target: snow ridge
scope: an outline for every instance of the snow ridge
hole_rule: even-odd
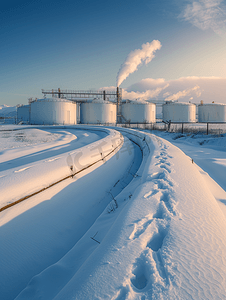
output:
[[[121,148],[113,158],[94,171],[97,175],[107,177],[101,173],[110,171],[105,166],[110,163],[111,177],[115,176],[113,181],[106,191],[108,196],[112,201],[94,221],[84,234],[62,258],[49,266],[31,280],[27,287],[20,293],[16,299],[68,300],[107,299],[120,300],[139,299],[182,300],[213,299],[221,300],[226,298],[226,273],[225,269],[226,261],[226,219],[199,170],[194,162],[180,150],[165,140],[152,134],[147,134],[133,130],[119,128],[118,131],[122,132],[125,140],[130,139],[137,143],[142,150],[142,162],[138,170],[131,164],[135,157],[140,156],[135,147],[131,158],[129,144],[124,143],[126,149]],[[124,181],[129,179],[124,177],[122,181],[118,180],[118,168],[123,160],[128,160],[126,176],[134,179],[125,187]],[[69,203],[74,209],[72,216],[73,220],[77,209],[76,205],[73,199]],[[89,180],[97,179],[95,186],[99,187],[97,176],[90,173]],[[68,209],[65,213],[66,217],[60,225],[60,231],[68,218]],[[66,227],[61,238],[61,242],[70,227]],[[76,225],[73,229],[73,235],[78,234]],[[84,227],[87,223],[81,221],[80,227]],[[121,190],[120,194],[114,194],[114,190]],[[89,219],[95,210],[91,209]],[[52,212],[54,201],[50,207]],[[63,211],[59,211],[60,217]]]
[[[143,198],[147,201],[154,203],[155,208],[152,212],[140,219],[135,221],[133,230],[129,238],[132,244],[137,239],[136,243],[143,245],[141,252],[132,265],[129,276],[124,281],[123,286],[114,297],[113,300],[132,299],[139,298],[139,294],[145,293],[149,297],[146,299],[155,299],[151,296],[161,293],[170,288],[171,284],[170,274],[167,270],[165,263],[162,257],[162,249],[170,227],[171,217],[179,214],[176,208],[177,204],[174,198],[174,183],[170,176],[172,164],[170,161],[171,156],[167,154],[167,147],[160,139],[156,138],[159,148],[159,153],[152,158],[156,161],[154,164],[155,171],[148,177],[148,182],[151,186],[151,190],[143,195]]]

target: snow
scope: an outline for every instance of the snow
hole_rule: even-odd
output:
[[[119,143],[123,142],[120,149],[91,169],[57,185],[34,197],[2,212],[0,216],[0,237],[3,242],[0,251],[0,275],[1,295],[3,299],[128,299],[225,299],[226,273],[226,218],[223,212],[226,201],[225,182],[220,180],[226,168],[224,148],[226,144],[226,137],[215,138],[215,142],[206,142],[214,138],[203,136],[196,138],[189,136],[174,139],[177,135],[166,133],[147,133],[121,128],[107,129],[95,127],[96,140],[92,135],[94,127],[77,127],[44,130],[43,135],[47,132],[57,133],[53,140],[36,145],[37,149],[46,145],[46,153],[44,149],[35,157],[34,145],[27,146],[24,150],[30,152],[35,159],[26,164],[29,154],[21,161],[23,150],[17,157],[12,148],[5,151],[5,164],[8,157],[16,157],[10,169],[0,172],[0,182],[4,180],[6,173],[10,179],[15,173],[7,174],[16,170],[18,175],[28,172],[42,164],[43,160],[51,160],[56,167],[49,177],[58,172],[59,162],[58,155],[69,161],[68,155],[73,156],[79,149],[84,159],[83,164],[90,159],[90,149],[103,147],[106,154],[115,137]],[[31,173],[31,177],[42,180],[41,171]],[[55,155],[50,150],[49,143],[60,152]],[[88,139],[81,149],[80,140]],[[20,167],[14,168],[14,162],[20,161]],[[60,142],[62,135],[68,138]],[[76,138],[70,140],[72,133]]]
[[[178,147],[186,154],[193,159],[194,163],[196,163],[199,168],[200,172],[204,177],[207,182],[209,187],[211,187],[211,192],[217,200],[223,211],[226,215],[226,180],[225,182],[226,174],[226,135],[212,135],[208,136],[203,134],[189,134],[167,133],[156,132],[156,134],[165,138]]]
[[[0,208],[23,197],[33,193],[53,183],[70,174],[70,170],[67,161],[67,155],[73,155],[73,158],[79,157],[80,165],[86,160],[88,155],[90,152],[89,146],[81,148],[83,146],[88,143],[93,142],[93,146],[92,155],[88,162],[91,162],[96,159],[95,156],[99,154],[98,149],[95,149],[95,141],[103,138],[103,143],[108,145],[103,137],[107,135],[107,132],[100,131],[98,136],[91,131],[88,141],[83,131],[76,130],[76,135],[73,134],[74,129],[69,129],[66,131],[60,126],[54,129],[55,141],[51,142],[36,144],[30,146],[25,149],[20,145],[14,149],[4,150],[1,156],[0,175],[2,179],[0,182],[1,195]],[[22,131],[16,131],[16,134],[21,134],[25,135],[25,140],[29,139],[29,136],[33,134],[37,134],[38,129],[25,129]],[[46,140],[46,133],[50,134],[53,129],[49,129],[46,126],[43,135],[43,140]],[[113,132],[108,138],[108,139],[112,139]],[[14,137],[14,132],[10,132]],[[16,143],[12,142],[12,146]],[[12,190],[12,185],[15,188]],[[77,169],[80,167],[76,165]]]
[[[15,117],[16,115],[17,107],[15,106],[10,106],[3,104],[4,105],[0,105],[0,117]]]

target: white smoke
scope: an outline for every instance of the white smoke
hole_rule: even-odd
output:
[[[147,78],[133,84],[126,89],[127,92],[136,92],[138,100],[141,94],[141,97],[145,91],[145,96],[151,96],[149,99],[148,97],[144,100],[164,100],[168,99],[173,100],[191,101],[195,103],[199,103],[201,99],[206,102],[210,102],[214,101],[224,103],[226,103],[225,94],[226,78],[216,77],[206,77],[191,76],[187,77],[182,77],[177,79],[171,80],[166,80],[163,78],[159,78],[155,79],[151,78]],[[163,88],[158,95],[157,91],[154,95],[152,91],[158,88]],[[124,94],[124,89],[123,92],[123,99],[128,98],[129,100],[128,94]],[[135,97],[135,93],[132,93],[131,96]],[[150,95],[147,91],[151,90]],[[193,99],[190,98],[193,97]]]
[[[122,90],[123,98],[126,99],[135,100],[133,99],[143,100],[147,100],[155,98],[156,99],[158,95],[162,92],[162,90],[168,87],[168,85],[164,86],[166,87],[159,87],[153,90],[147,90],[143,92],[133,91],[131,91],[129,92],[124,89]]]
[[[161,45],[160,41],[154,39],[151,43],[147,42],[146,44],[143,44],[141,49],[137,49],[131,52],[130,53],[123,64],[121,66],[119,71],[117,75],[117,86],[120,86],[123,81],[132,73],[136,71],[141,64],[148,64],[154,57],[154,53],[155,51],[160,49]]]
[[[188,89],[186,89],[182,91],[180,91],[174,94],[169,96],[166,98],[164,99],[169,101],[172,100],[172,101],[179,100],[180,98],[184,98],[186,96],[190,96],[191,92],[195,91],[196,96],[199,97],[201,96],[201,91],[199,86],[197,84],[195,87]],[[166,94],[163,95],[166,96]]]
[[[128,92],[133,91],[139,92],[143,92],[147,90],[152,90],[160,87],[162,88],[166,88],[166,84],[168,87],[168,83],[167,83],[164,78],[159,78],[155,79],[151,78],[144,78],[146,79],[142,79],[140,82],[136,83],[133,84],[126,89]]]
[[[184,102],[191,101],[194,103],[199,103],[201,99],[206,103],[210,103],[213,101],[226,104],[225,91],[226,82],[226,78],[220,77],[206,77],[191,76],[187,77],[182,77],[177,79],[171,80],[166,80],[163,78],[159,78],[155,79],[151,78],[147,78],[135,83],[127,88],[122,90],[122,98],[134,100],[134,99],[147,100],[149,101],[154,100],[160,100],[160,101],[168,99],[175,100],[179,100]],[[107,91],[108,90],[115,91],[117,87],[103,87],[102,89]]]

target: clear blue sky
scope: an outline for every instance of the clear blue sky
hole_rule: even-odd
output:
[[[224,29],[225,23],[224,17],[218,12],[225,9],[224,1],[208,0],[196,1],[201,4],[197,8],[191,0],[123,0],[105,1],[47,0],[1,0],[0,23],[0,104],[15,105],[21,103],[26,104],[28,96],[42,98],[41,89],[90,89],[116,85],[116,77],[121,65],[131,51],[141,48],[142,44],[156,40],[161,42],[162,48],[156,51],[154,59],[147,65],[141,67],[124,81],[121,87],[125,88],[145,78],[172,80],[188,76],[209,76],[226,77],[226,42]],[[203,12],[212,18],[211,22],[207,22]]]

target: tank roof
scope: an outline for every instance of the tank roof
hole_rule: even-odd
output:
[[[66,99],[54,97],[50,97],[52,98],[46,98],[38,99],[31,102],[48,102],[52,101],[57,102],[75,102],[67,99]]]
[[[210,106],[208,105],[213,106],[226,106],[226,103],[219,103],[216,102],[212,103],[207,103],[199,104],[199,106]]]
[[[195,104],[188,102],[179,102],[165,101],[167,102],[163,104],[166,105],[185,105],[186,106],[195,105]]]
[[[154,104],[155,106],[155,103],[148,102],[144,100],[125,100],[121,102],[123,103],[121,104],[132,104],[143,105],[147,105]]]
[[[98,99],[94,99],[94,100],[90,102],[93,103],[108,104],[116,104],[112,102],[110,102],[110,101],[97,98]]]

